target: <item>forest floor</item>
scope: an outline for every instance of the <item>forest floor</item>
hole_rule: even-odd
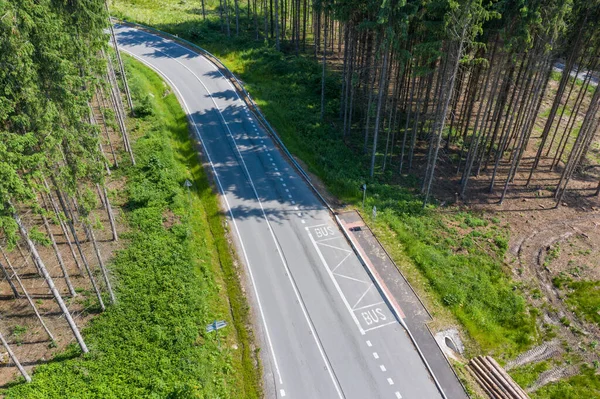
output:
[[[240,283],[240,270],[231,249],[217,198],[189,137],[187,120],[176,98],[159,76],[138,62],[126,58],[126,68],[136,110],[136,117],[127,121],[137,165],[131,165],[117,135],[111,139],[117,150],[120,167],[112,170],[108,185],[113,208],[118,215],[120,239],[117,244],[111,241],[110,229],[98,229],[97,235],[110,271],[117,301],[100,314],[94,297],[72,261],[68,267],[79,295],[68,302],[90,350],[90,354],[82,355],[63,319],[53,310],[54,302],[38,278],[32,278],[31,289],[38,287],[35,299],[57,340],[57,347],[51,347],[29,312],[14,301],[0,301],[3,320],[10,323],[6,336],[27,368],[35,367],[32,384],[25,384],[12,365],[0,368],[1,394],[8,398],[172,397],[222,397],[257,398],[261,396],[260,364],[254,347],[248,307]],[[42,258],[49,260],[49,268],[62,293],[65,288],[48,248],[40,245]],[[17,261],[16,250],[11,255],[23,278],[35,274],[31,265]],[[204,328],[215,320],[226,320],[227,326],[217,335],[207,333]],[[116,127],[112,112],[104,112],[112,136]],[[107,225],[100,207],[97,211],[99,224]],[[95,262],[94,255],[87,246],[84,255]],[[186,178],[193,183],[188,192],[183,184]],[[101,120],[96,101],[94,107],[96,119]],[[36,225],[36,219],[26,219],[27,224]]]
[[[120,0],[112,6],[116,16],[164,30],[194,42],[215,54],[240,78],[293,154],[305,165],[329,200],[340,208],[357,208],[425,303],[435,319],[430,327],[434,332],[451,327],[459,328],[466,345],[466,355],[491,354],[510,369],[512,374],[524,387],[534,389],[533,399],[600,398],[600,380],[595,373],[598,366],[598,297],[598,233],[596,229],[600,206],[598,198],[591,195],[598,184],[597,168],[577,176],[559,207],[554,207],[552,187],[560,176],[560,167],[546,173],[548,160],[543,160],[529,187],[524,187],[532,154],[528,152],[503,204],[497,204],[503,183],[499,178],[493,194],[488,194],[489,170],[472,180],[465,201],[456,201],[457,178],[451,148],[442,154],[434,185],[435,204],[424,210],[418,193],[420,169],[399,177],[396,158],[385,171],[379,169],[374,180],[367,179],[369,158],[361,153],[362,133],[344,143],[340,136],[341,127],[335,122],[339,106],[339,80],[334,64],[326,86],[331,98],[326,107],[327,122],[319,119],[321,68],[310,54],[299,57],[283,55],[251,37],[227,38],[222,34],[214,3],[207,2],[208,17],[205,22],[198,7],[192,3],[170,0],[154,3]],[[360,187],[365,181],[368,185],[366,207],[362,209]],[[590,161],[597,163],[599,149],[595,146],[589,154]],[[376,205],[377,216],[374,221],[370,211]],[[535,129],[544,128],[540,119]],[[241,19],[242,27],[251,22]],[[549,90],[555,90],[556,83],[551,83]],[[468,377],[457,367],[462,377]]]

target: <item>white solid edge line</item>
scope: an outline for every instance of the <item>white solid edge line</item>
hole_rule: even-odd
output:
[[[280,385],[283,385],[283,382],[267,324],[254,278],[250,262],[247,255],[243,241],[230,205],[223,188],[218,174],[215,168],[207,148],[204,143],[196,125],[191,116],[189,108],[180,91],[166,74],[157,67],[131,52],[121,47],[121,50],[129,54],[157,72],[166,80],[177,93],[187,112],[186,116],[190,121],[193,126],[197,136],[201,141],[204,148],[212,170],[214,174],[223,198],[226,204],[235,229],[236,230],[248,269],[259,308],[267,339]]]
[[[309,317],[303,301],[300,296],[297,288],[291,276],[291,272],[283,256],[282,251],[272,229],[272,227],[267,217],[262,204],[242,155],[239,150],[237,143],[229,127],[227,122],[223,116],[221,110],[214,99],[211,92],[202,81],[192,70],[175,58],[160,50],[154,49],[154,50],[162,53],[182,66],[190,72],[200,83],[205,89],[219,113],[235,147],[239,157],[245,170],[250,184],[259,204],[260,208],[277,250],[286,271],[294,292],[297,298],[304,316],[312,334],[314,340],[316,344],[337,392],[339,397],[343,399],[341,388],[333,374],[332,369],[326,357],[321,344],[318,340],[316,332]],[[196,53],[192,53],[197,55],[215,68],[234,90],[239,100],[241,101],[239,95],[229,80],[211,63],[203,56]],[[190,52],[190,50],[174,42],[164,39],[166,41],[177,45]],[[202,142],[203,142],[196,127],[195,128]],[[148,32],[143,33],[150,35]]]

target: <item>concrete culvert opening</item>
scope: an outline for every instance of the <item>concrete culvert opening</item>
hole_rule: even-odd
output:
[[[459,351],[456,346],[454,342],[451,337],[447,336],[446,336],[444,341],[445,341],[446,346],[451,349],[455,352],[459,353]]]
[[[461,355],[463,355],[464,351],[464,346],[461,340],[458,330],[455,328],[450,328],[439,332],[434,335],[436,341],[439,347],[446,357],[451,358],[455,360],[460,360]]]

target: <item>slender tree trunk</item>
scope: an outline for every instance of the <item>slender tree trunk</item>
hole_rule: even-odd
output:
[[[13,283],[11,278],[7,270],[4,265],[0,262],[0,268],[10,287],[14,297],[16,299],[20,298],[21,296],[17,289]],[[2,249],[0,248],[4,257],[8,264],[9,263],[10,263],[8,258]]]
[[[594,95],[591,101],[579,133],[570,154],[558,184],[557,185],[555,196],[557,200],[557,206],[561,202],[566,191],[571,177],[577,166],[580,162],[582,153],[588,141],[593,139],[595,132],[591,128],[597,112],[600,105],[600,91],[597,86],[594,92]],[[563,185],[562,190],[561,185]]]
[[[493,74],[493,65],[491,62],[489,69],[486,75],[484,86],[480,93],[480,102],[477,113],[469,147],[469,150],[465,162],[465,168],[461,180],[460,195],[462,199],[465,199],[465,194],[469,179],[470,179],[472,169],[479,146],[480,139],[482,135],[482,131],[478,128],[482,111],[486,106],[483,96],[486,93],[489,86],[490,79]]]
[[[88,276],[95,292],[100,306],[102,311],[106,310],[102,297],[101,293],[98,287],[88,262],[83,251],[76,232],[75,228],[73,224],[72,217],[66,220],[69,226],[81,259],[82,259],[85,268]],[[57,195],[62,206],[65,210],[65,202],[56,183],[53,178],[53,182],[56,188]],[[67,215],[68,218],[68,212]]]
[[[384,53],[382,65],[382,69],[380,77],[379,86],[378,100],[374,133],[373,142],[373,146],[372,150],[370,172],[370,177],[373,179],[374,173],[377,145],[378,136],[380,125],[381,110],[383,101],[383,95],[385,91],[385,79],[387,74],[388,60],[388,55],[387,43],[384,49]]]
[[[220,29],[222,33],[224,30],[224,18],[223,13],[224,9],[223,0],[219,0],[219,9],[220,25]]]
[[[32,381],[30,376],[29,375],[23,367],[14,353],[8,344],[6,340],[2,334],[0,332],[0,340],[9,355],[9,356],[20,372],[25,379],[28,384]]]
[[[61,217],[60,212],[56,203],[54,199],[51,194],[51,191],[47,183],[45,178],[42,178],[42,181],[47,191],[46,194],[52,207],[55,214],[59,223],[65,239],[69,247],[74,261],[76,265],[81,273],[82,269],[77,257],[71,241],[66,227]]]
[[[575,125],[577,121],[577,116],[581,107],[586,96],[587,90],[589,86],[591,78],[591,74],[589,74],[587,78],[584,82],[576,100],[574,109],[570,117],[566,127],[562,135],[557,148],[554,158],[550,167],[551,171],[558,163],[562,158],[564,151],[572,133]]]
[[[134,108],[131,95],[128,84],[124,66],[120,53],[118,49],[118,43],[114,31],[112,23],[109,23],[109,26],[112,42],[115,50],[116,56],[118,62],[121,75],[128,104],[130,108],[131,114],[134,115]],[[109,10],[107,1],[105,0],[104,4],[107,12],[110,16],[110,12]]]
[[[325,99],[326,77],[326,73],[327,47],[326,42],[327,44],[328,25],[329,24],[325,23],[324,34],[324,43],[322,63],[322,67],[321,102],[321,120],[323,120],[325,116]],[[327,21],[327,15],[325,15],[325,21]]]
[[[439,126],[438,130],[437,141],[434,152],[432,162],[430,174],[427,179],[427,188],[425,192],[425,197],[423,203],[423,207],[426,206],[431,189],[431,187],[435,171],[439,149],[443,132],[445,125],[445,121],[451,97],[451,93],[453,93],[456,77],[462,56],[464,44],[464,40],[468,25],[465,23],[459,40],[458,47],[452,73],[449,78],[449,88],[444,100],[443,110],[439,118]]]
[[[11,272],[24,294],[29,304],[32,308],[37,318],[48,336],[52,342],[56,342],[54,337],[43,320],[34,302],[28,293],[17,273],[14,269],[6,254],[0,246],[0,250]],[[2,269],[6,268],[2,265]]]
[[[118,234],[116,228],[116,224],[113,211],[110,203],[107,191],[105,186],[103,186],[100,194],[103,199],[104,204],[105,203],[107,214],[111,228],[112,235],[114,241],[118,241]]]
[[[100,86],[99,90],[96,92],[99,93],[99,110],[101,114],[102,118],[103,130],[107,139],[113,160],[113,167],[117,168],[119,167],[117,158],[115,150],[109,134],[108,128],[103,110],[106,108],[104,95],[102,87]]]
[[[517,163],[514,174],[512,179],[514,180],[516,173],[523,158],[523,155],[527,147],[533,131],[534,124],[543,100],[543,95],[551,75],[553,62],[548,61],[544,61],[548,71],[544,74],[543,71],[544,65],[539,72],[540,77],[535,87],[533,99],[527,121],[524,127],[527,133],[525,144],[522,148]],[[533,167],[525,186],[529,186],[533,170]],[[539,155],[535,158],[539,157]]]
[[[112,304],[116,303],[115,297],[110,281],[107,270],[104,264],[92,227],[88,224],[84,224],[84,226],[87,230],[90,236],[96,256],[98,260],[102,275]]]
[[[234,0],[236,17],[235,15],[236,21],[236,36],[239,36],[239,4],[238,0]]]
[[[280,36],[279,15],[279,0],[274,0],[275,6],[275,14],[274,18],[275,22],[275,32],[276,50],[280,52]]]
[[[388,125],[386,141],[386,145],[384,155],[384,159],[382,169],[382,171],[385,171],[388,157],[388,152],[390,141],[390,134],[392,144],[394,140],[393,127],[394,111],[396,107],[395,101],[398,94],[398,90],[400,83],[396,77],[393,84],[392,96],[389,100],[389,106]],[[392,69],[390,66],[390,72]],[[390,155],[390,161],[391,159],[391,153]],[[398,75],[396,72],[396,76]]]
[[[50,239],[58,262],[67,286],[69,292],[72,297],[76,296],[75,290],[72,284],[61,254],[59,249],[57,245],[53,234],[51,228],[45,215],[43,213],[41,214],[45,228]],[[44,203],[44,207],[46,207],[45,201],[42,195],[42,199]]]
[[[417,89],[417,97],[416,112],[413,124],[413,128],[411,132],[411,141],[409,149],[408,162],[408,168],[407,173],[411,173],[413,162],[414,156],[414,152],[416,144],[417,134],[419,125],[419,121],[421,113],[421,102],[422,104],[421,95],[423,79],[419,79],[419,83]]]
[[[363,150],[366,154],[368,145],[371,114],[371,109],[375,90],[375,86],[377,74],[377,69],[374,62],[373,66],[367,65],[366,68],[373,69],[372,74],[372,78],[369,87],[367,95],[368,95],[368,100],[366,112],[366,121],[365,126],[364,141]],[[372,59],[372,57],[369,58]]]
[[[133,165],[135,165],[135,159],[130,145],[129,140],[126,129],[125,122],[125,115],[118,86],[118,85],[110,57],[107,57],[108,61],[108,80],[111,86],[111,97],[113,100],[115,111],[115,113],[122,135],[125,149],[129,154]]]
[[[400,161],[399,172],[401,175],[403,167],[406,143],[408,135],[410,116],[414,97],[414,93],[416,85],[416,74],[414,74],[413,77],[410,90],[410,98],[406,107],[407,112],[406,114],[406,118],[403,139],[402,138],[401,154]]]
[[[228,37],[232,36],[231,35],[230,23],[229,8],[228,0],[223,0],[224,8],[226,23],[226,32]]]
[[[22,236],[26,241],[35,261],[42,273],[46,282],[65,317],[83,353],[88,353],[89,351],[80,333],[78,328],[61,296],[37,251],[33,242],[31,241],[25,228],[17,214],[13,214],[13,218],[17,224],[20,232]]]

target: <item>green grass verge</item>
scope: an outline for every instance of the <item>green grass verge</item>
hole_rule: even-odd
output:
[[[423,286],[430,294],[430,305],[460,320],[476,343],[472,349],[508,358],[529,346],[539,338],[533,318],[519,292],[503,270],[503,256],[507,246],[506,230],[497,226],[492,230],[488,224],[454,229],[451,224],[463,224],[478,218],[462,214],[446,217],[432,207],[423,211],[421,199],[415,194],[416,178],[406,177],[398,185],[396,173],[389,169],[385,172],[379,171],[376,179],[368,182],[368,210],[377,205],[379,226],[385,226],[390,238],[384,242],[388,248],[397,247],[396,261],[404,260],[424,277]],[[328,103],[326,109],[328,117],[324,124],[320,119],[320,102],[321,68],[311,55],[296,57],[276,52],[270,44],[254,40],[251,36],[226,38],[219,31],[218,16],[213,12],[204,23],[194,4],[175,1],[150,2],[131,0],[120,0],[113,6],[114,14],[131,21],[145,23],[195,42],[218,56],[240,78],[291,151],[306,163],[309,170],[319,176],[333,195],[348,203],[358,205],[361,199],[360,185],[367,180],[368,157],[346,145],[341,140],[339,127],[335,123],[339,102],[339,77],[333,73],[327,81]]]
[[[138,164],[115,171],[116,178],[124,177],[127,183],[121,199],[125,201],[125,218],[130,231],[122,236],[127,244],[118,252],[110,267],[115,276],[118,302],[93,320],[83,333],[91,353],[79,357],[79,348],[72,346],[47,364],[37,367],[32,384],[16,383],[4,392],[9,398],[261,398],[259,371],[247,328],[248,310],[236,273],[223,226],[218,203],[189,139],[186,117],[175,97],[156,74],[141,64],[128,59],[126,63],[132,91],[140,116],[131,123],[133,137],[139,136],[133,146]],[[228,326],[217,335],[205,333],[205,326],[216,319],[227,320]],[[186,178],[194,184],[189,195],[183,187]]]
[[[553,278],[553,282],[556,287],[562,289],[566,292],[566,302],[575,312],[578,316],[583,318],[590,322],[600,324],[600,281],[575,281],[564,275]]]
[[[584,399],[600,398],[600,380],[594,368],[588,366],[584,366],[580,375],[548,385],[535,392],[530,395],[532,399]]]
[[[596,371],[592,366],[584,365],[581,370],[581,374],[546,386],[530,394],[531,399],[583,399],[600,398],[600,378],[596,375]],[[542,373],[552,368],[554,365],[548,361],[542,362],[521,367],[510,372],[510,374],[517,383],[523,387],[529,387],[535,382]]]
[[[537,380],[541,373],[545,372],[551,368],[551,363],[547,361],[543,361],[543,362],[531,364],[512,370],[509,374],[521,387],[525,388],[529,387]]]

